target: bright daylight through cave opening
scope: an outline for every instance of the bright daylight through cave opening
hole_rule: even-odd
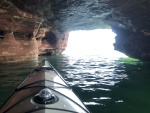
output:
[[[110,29],[96,29],[98,30],[84,31],[71,31],[69,34],[68,44],[66,50],[65,52],[64,50],[64,54],[76,56],[79,55],[98,55],[102,57],[127,57],[126,55],[115,50],[114,49],[113,43],[115,43],[115,38],[116,34]]]

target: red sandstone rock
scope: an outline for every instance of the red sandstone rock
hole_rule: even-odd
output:
[[[22,61],[34,60],[37,59],[38,54],[38,50],[37,41],[34,39],[30,41],[29,41],[27,45],[23,45],[23,44],[15,40],[15,38],[12,32],[10,33],[6,33],[3,39],[3,40],[0,41],[0,62],[7,62]]]
[[[51,54],[60,54],[65,50],[67,43],[68,37],[68,33],[61,33],[57,31],[50,31],[54,33],[53,34],[45,37],[45,33],[49,30],[48,29],[44,27],[40,27],[40,24],[41,26],[43,20],[37,16],[20,10],[14,6],[11,2],[6,1],[2,1],[4,2],[1,2],[0,13],[0,28],[1,32],[3,32],[0,36],[0,62],[10,62],[19,61],[36,60],[38,57],[38,55],[50,53]],[[9,7],[4,7],[7,6]]]
[[[57,31],[53,31],[55,32],[51,32],[49,33],[53,35],[48,35],[42,39],[41,44],[41,46],[39,46],[39,50],[40,54],[39,52],[40,55],[45,54],[49,54],[53,55],[60,54],[64,51],[67,45],[68,39],[68,32],[61,33]]]

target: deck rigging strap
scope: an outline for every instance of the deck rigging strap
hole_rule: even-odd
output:
[[[53,89],[52,88],[46,87],[45,88],[48,88],[62,95],[73,102],[72,102],[79,106],[80,108],[82,108],[84,111],[86,111],[87,113],[91,113],[79,104],[67,96]],[[13,105],[8,108],[3,113],[7,113],[7,112],[17,105],[19,104],[27,98],[37,94],[38,92],[35,92],[35,93],[31,94],[21,100],[20,100]],[[72,113],[79,113],[80,112],[70,111],[71,110],[59,109],[59,110],[62,110],[62,111],[67,111]],[[35,112],[35,110],[29,112],[26,112],[27,113]],[[46,109],[51,109],[51,108],[47,108],[45,107],[43,109],[45,109],[46,108]],[[35,87],[29,87],[27,88],[28,89],[28,88],[35,88]],[[58,108],[52,108],[52,109],[55,109],[58,110]],[[38,85],[37,87],[39,87]],[[44,87],[43,85],[42,87]],[[36,110],[36,111],[38,111]],[[25,88],[26,89],[26,88]]]
[[[40,85],[42,86],[32,86],[32,85],[42,82],[46,82],[44,81],[55,83],[63,87],[56,87],[55,85],[55,88],[63,88],[72,89],[70,87],[60,83],[49,80],[41,80],[34,82],[21,87],[17,87],[15,91],[19,91],[20,90],[29,88],[30,86],[35,87],[47,87],[45,86]],[[52,86],[46,86],[49,87],[54,87]]]

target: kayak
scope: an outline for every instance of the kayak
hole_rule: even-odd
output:
[[[90,111],[86,108],[84,104],[79,98],[72,90],[62,77],[56,70],[48,61],[47,59],[44,59],[32,72],[16,89],[15,91],[9,98],[1,107],[0,109],[0,113],[90,113]]]

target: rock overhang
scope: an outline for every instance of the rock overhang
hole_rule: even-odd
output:
[[[42,27],[49,29],[48,32],[52,32],[58,36],[53,42],[48,48],[51,48],[52,53],[56,54],[54,51],[59,48],[57,41],[60,37],[57,35],[60,34],[64,36],[64,37],[68,36],[66,32],[74,30],[89,30],[101,28],[106,28],[110,26],[117,35],[116,38],[116,42],[114,45],[115,49],[124,53],[129,56],[140,59],[146,60],[150,60],[150,51],[146,48],[149,48],[149,41],[150,43],[149,36],[149,30],[150,26],[149,21],[150,16],[149,12],[150,10],[149,6],[150,4],[149,0],[126,0],[128,1],[120,0],[80,0],[59,0],[55,1],[45,0],[5,0],[0,2],[1,6],[0,14],[3,15],[9,13],[8,18],[1,19],[3,23],[8,23],[4,25],[1,23],[1,30],[7,31],[13,29],[15,30],[14,34],[19,34],[16,37],[21,35],[25,37],[29,37],[36,36],[38,32],[38,30]],[[16,23],[23,20],[21,27],[16,27],[18,23]],[[6,29],[2,28],[7,26],[11,26]],[[16,12],[23,12],[21,13],[17,15]],[[62,51],[66,48],[64,45]],[[26,18],[22,17],[26,15]],[[66,41],[65,44],[66,46]]]

